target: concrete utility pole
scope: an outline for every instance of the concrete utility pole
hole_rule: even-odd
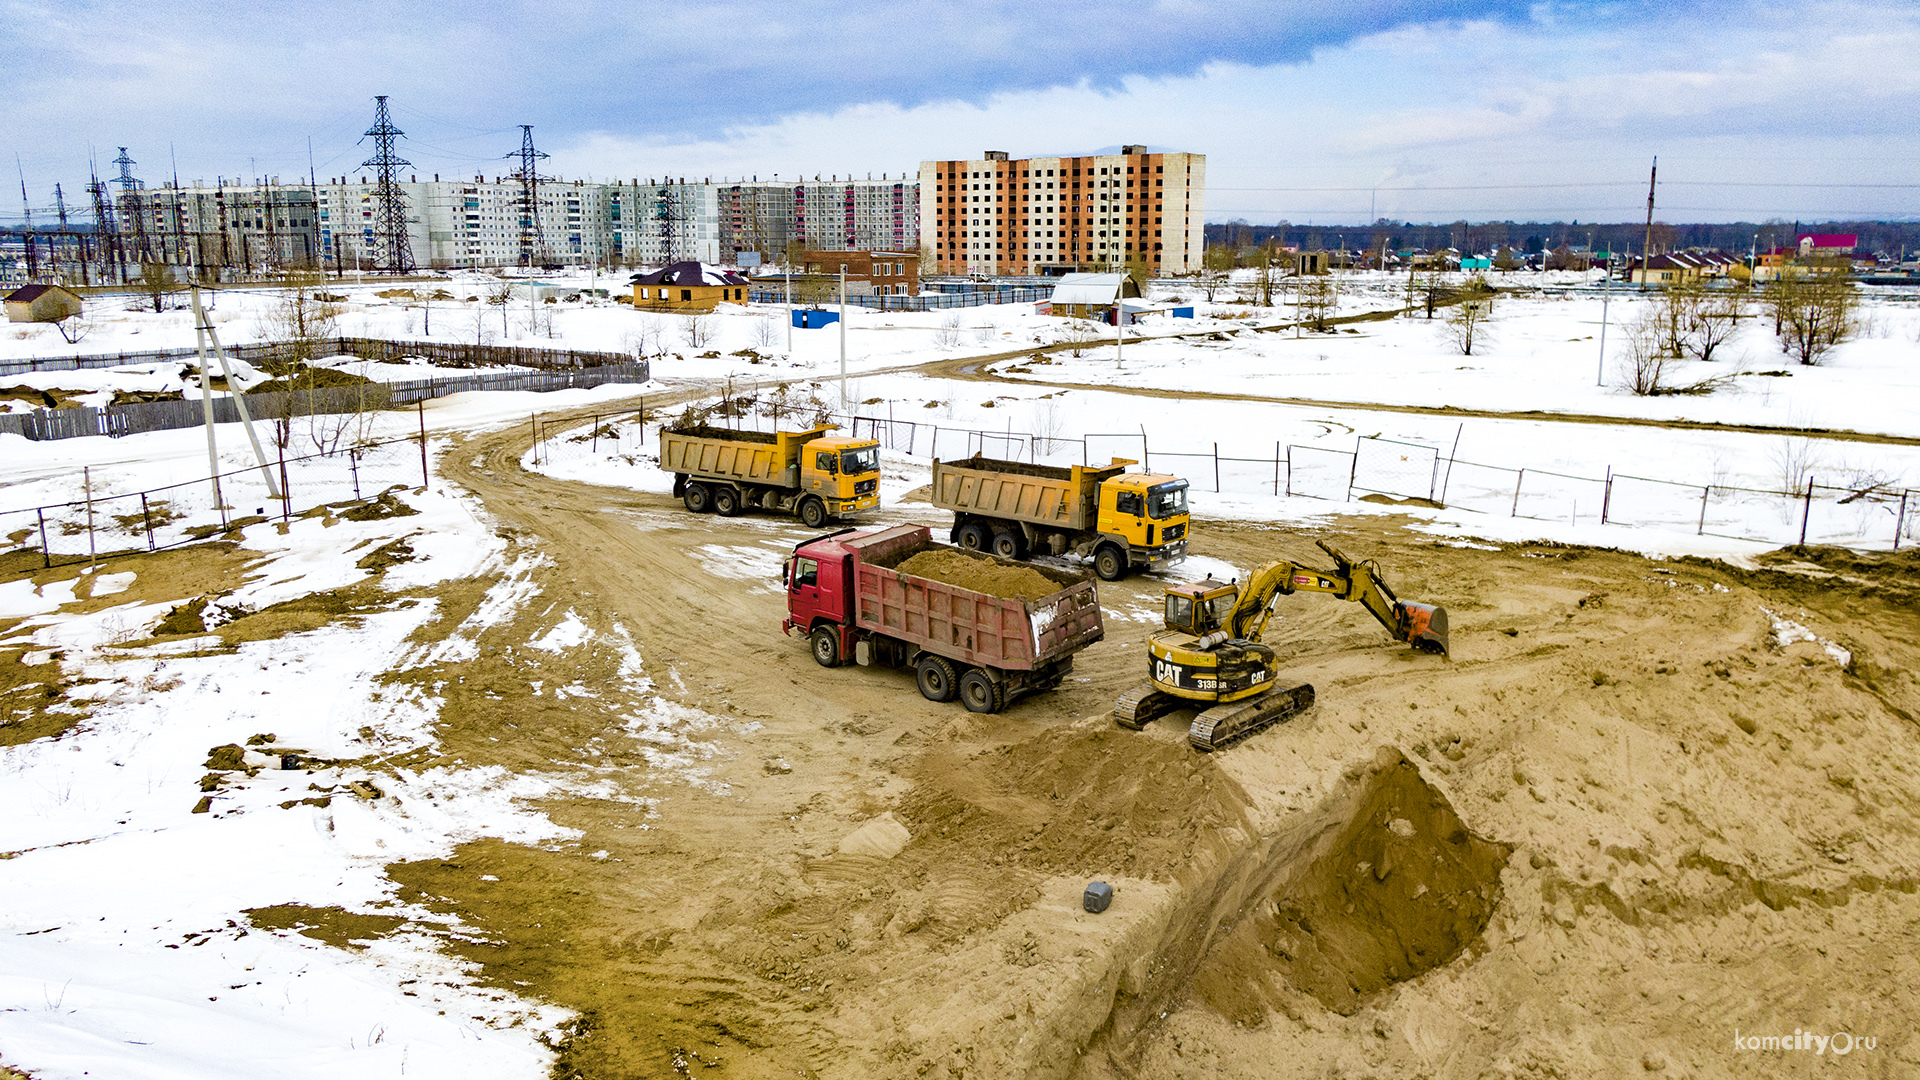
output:
[[[1124,269],[1119,276],[1116,286],[1116,291],[1114,305],[1114,314],[1116,329],[1116,366],[1121,365],[1123,358],[1122,354],[1124,339],[1124,311],[1123,307],[1124,293],[1124,286],[1127,279]]]
[[[839,277],[839,320],[840,372],[840,396],[843,409],[848,408],[846,356],[846,264],[840,264]]]
[[[1611,253],[1609,253],[1608,268],[1604,271],[1603,302],[1603,315],[1599,343],[1599,355],[1597,363],[1596,386],[1604,386],[1604,367],[1610,298],[1611,274]],[[1590,238],[1589,251],[1589,259],[1592,255],[1592,243]]]
[[[202,375],[201,384],[211,470],[217,502],[219,494],[217,459],[214,430],[207,343],[211,340],[213,352],[219,361],[231,395],[241,417],[263,479],[271,498],[281,499],[281,493],[257,435],[244,395],[234,379],[233,373],[217,337],[217,333],[201,306],[198,286],[192,288],[191,299],[196,321],[196,340]]]
[[[1653,159],[1652,168],[1650,172],[1649,194],[1647,204],[1646,232],[1643,247],[1643,260],[1641,288],[1644,291],[1650,279],[1651,237],[1655,200],[1655,188],[1657,177],[1657,154]]]

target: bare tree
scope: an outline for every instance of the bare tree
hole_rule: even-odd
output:
[[[142,264],[139,276],[133,284],[138,291],[147,297],[155,313],[161,312],[164,308],[166,297],[181,288],[174,280],[168,267],[161,263],[151,261]]]
[[[1338,302],[1338,286],[1333,276],[1329,274],[1317,275],[1303,275],[1298,279],[1296,289],[1296,305],[1299,320],[1312,323],[1315,331],[1323,333],[1327,331],[1327,320],[1336,313]]]
[[[753,331],[753,343],[761,348],[772,348],[779,340],[779,325],[775,317],[770,315],[765,315],[755,320]]]
[[[1654,310],[1642,310],[1636,317],[1624,324],[1621,330],[1622,352],[1619,385],[1638,396],[1658,396],[1668,392],[1667,373],[1675,359],[1666,339],[1663,314]]]
[[[1702,361],[1713,361],[1716,352],[1736,333],[1739,319],[1745,314],[1745,301],[1741,295],[1730,288],[1711,289],[1696,285],[1697,298],[1690,308],[1682,343],[1687,352]]]
[[[1782,350],[1804,365],[1818,365],[1833,347],[1850,337],[1857,330],[1857,299],[1849,282],[1839,273],[1782,276],[1769,291],[1768,298]]]
[[[264,316],[262,330],[268,339],[289,344],[292,359],[303,364],[312,361],[324,341],[338,334],[338,320],[345,307],[337,300],[323,291],[324,277],[312,271],[288,275],[286,288],[275,305]]]
[[[1447,309],[1445,320],[1448,336],[1463,355],[1472,355],[1476,343],[1483,344],[1487,335],[1486,324],[1491,320],[1493,312],[1493,293],[1483,278],[1476,274],[1463,288],[1457,302]]]
[[[953,314],[947,316],[935,330],[934,339],[936,346],[944,348],[959,346],[961,339],[961,320],[959,315]]]
[[[703,348],[711,339],[713,332],[713,317],[707,314],[698,312],[689,312],[681,315],[679,320],[682,338],[690,348]]]
[[[508,333],[508,308],[512,299],[512,284],[503,280],[489,285],[485,292],[485,303],[500,308],[501,322],[501,335],[504,340]]]
[[[1234,251],[1224,243],[1207,246],[1203,254],[1199,284],[1206,301],[1212,304],[1220,287],[1227,281],[1234,262]]]

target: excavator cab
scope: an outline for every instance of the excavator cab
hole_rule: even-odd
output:
[[[1236,584],[1207,579],[1200,582],[1168,586],[1165,596],[1165,628],[1198,636],[1211,632],[1223,626],[1237,599],[1239,591]]]

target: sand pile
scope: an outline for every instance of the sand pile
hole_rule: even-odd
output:
[[[1194,753],[1183,740],[1175,744],[1102,725],[1055,728],[1020,743],[1003,746],[959,760],[934,758],[902,805],[901,816],[917,836],[946,837],[941,858],[951,860],[969,854],[1016,857],[1021,865],[1049,872],[1167,878],[1190,858],[1201,836],[1224,826],[1243,826],[1248,806],[1247,795],[1206,756]]]
[[[1285,874],[1270,902],[1260,905],[1234,941],[1211,957],[1197,984],[1202,996],[1229,1018],[1257,1021],[1271,1005],[1265,978],[1273,971],[1335,1012],[1352,1016],[1368,996],[1452,960],[1482,932],[1496,904],[1501,869],[1511,848],[1471,835],[1446,799],[1397,751],[1383,750],[1355,803],[1354,813],[1331,841],[1301,853],[1308,863]]]
[[[1003,565],[985,558],[978,558],[956,550],[935,548],[913,555],[894,568],[899,572],[933,579],[997,597],[1036,599],[1050,595],[1062,588],[1031,567]]]

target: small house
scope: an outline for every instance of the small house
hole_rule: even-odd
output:
[[[83,302],[80,296],[59,285],[31,284],[19,288],[6,295],[4,300],[8,321],[16,323],[55,322],[82,314]]]
[[[747,279],[738,273],[695,261],[684,261],[670,264],[660,270],[635,275],[631,278],[633,307],[643,310],[683,312],[712,312],[720,302],[746,303]]]
[[[1127,273],[1069,273],[1060,277],[1047,304],[1047,312],[1057,316],[1109,320],[1116,297],[1139,298],[1141,293],[1138,283]]]

